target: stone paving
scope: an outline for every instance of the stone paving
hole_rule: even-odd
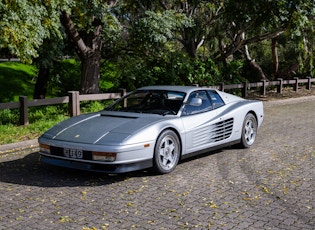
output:
[[[315,96],[301,99],[265,102],[265,120],[253,147],[245,150],[232,147],[213,152],[181,162],[172,174],[164,175],[155,175],[147,171],[142,171],[118,175],[111,175],[63,169],[39,164],[37,149],[0,155],[0,229],[117,229],[286,229],[315,229],[315,167]]]

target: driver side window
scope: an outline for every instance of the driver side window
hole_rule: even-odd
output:
[[[184,110],[183,111],[183,115],[190,115],[207,111],[212,110],[212,105],[207,94],[207,92],[202,90],[203,91],[196,91],[190,94],[189,99],[188,97],[188,102],[185,106]],[[190,103],[193,99],[194,98],[200,98],[202,103],[199,105],[190,104]]]

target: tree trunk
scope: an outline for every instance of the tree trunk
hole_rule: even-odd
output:
[[[184,49],[186,52],[191,58],[195,58],[196,56],[197,48],[193,39],[186,39],[188,40],[184,40],[182,43],[184,47]]]
[[[95,19],[94,24],[94,29],[96,30],[90,32],[87,37],[86,41],[83,40],[78,31],[77,31],[73,22],[69,15],[64,11],[62,14],[62,22],[64,26],[69,37],[75,46],[76,50],[81,61],[81,90],[80,90],[82,94],[88,94],[99,93],[100,71],[101,48],[102,44],[101,37],[101,33],[102,27],[101,22]]]
[[[46,94],[48,81],[49,81],[50,74],[48,73],[50,72],[49,68],[40,67],[36,83],[35,85],[33,98],[36,99],[44,99]]]
[[[277,48],[277,38],[279,37],[276,37],[272,39],[272,50],[273,66],[274,76],[277,76],[278,75],[279,67],[278,53]]]
[[[244,48],[245,57],[246,59],[249,63],[251,68],[257,72],[261,80],[268,80],[268,79],[265,75],[262,69],[259,65],[255,60],[256,59],[252,59],[250,55],[249,50],[247,45],[245,45]],[[243,31],[242,35],[241,35],[243,40],[245,40],[245,34]]]
[[[81,60],[81,71],[82,69],[81,78],[81,93],[84,94],[92,94],[99,93],[100,72],[100,61],[101,53],[99,52],[92,52],[90,56]]]
[[[262,69],[259,65],[255,60],[248,60],[250,64],[250,67],[255,70],[258,74],[261,80],[265,80],[268,81],[268,79],[265,75]]]

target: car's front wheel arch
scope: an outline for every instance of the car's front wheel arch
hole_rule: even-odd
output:
[[[174,170],[181,158],[182,148],[182,142],[178,133],[175,129],[167,128],[160,132],[155,145],[153,157],[153,167],[154,171],[160,174],[166,174],[171,172]]]

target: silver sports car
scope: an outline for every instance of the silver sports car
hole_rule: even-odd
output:
[[[251,147],[256,139],[257,131],[263,121],[264,115],[262,101],[247,100],[215,89],[189,86],[150,86],[140,88],[117,100],[113,104],[101,111],[82,115],[68,119],[51,128],[39,138],[41,161],[49,164],[71,168],[112,173],[119,173],[148,168],[153,168],[157,173],[164,174],[173,171],[180,159],[216,148],[228,145],[239,144],[245,148]]]

